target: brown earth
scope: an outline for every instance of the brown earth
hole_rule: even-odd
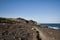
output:
[[[22,18],[0,18],[0,40],[60,40],[60,30],[57,30],[53,29],[40,26],[37,25],[37,22],[36,22],[32,20],[26,20]]]
[[[60,40],[60,30],[58,29],[56,29],[58,30],[49,28],[43,27],[38,27],[34,26],[34,28],[38,31],[39,31],[40,36],[42,40]]]

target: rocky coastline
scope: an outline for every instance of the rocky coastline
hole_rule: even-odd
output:
[[[0,40],[60,40],[60,30],[55,30],[50,28],[44,27],[40,26],[42,25],[37,25],[37,22],[32,20],[26,20],[22,18],[4,18],[0,17]]]

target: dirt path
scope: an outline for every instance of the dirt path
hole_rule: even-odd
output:
[[[34,26],[34,30],[35,28],[39,33],[41,39],[44,40],[58,40],[50,37],[49,38],[49,34],[46,35],[46,32],[43,32],[38,28]],[[47,35],[48,35],[48,36],[47,37]]]
[[[46,40],[46,38],[44,34],[36,27],[33,28],[36,29],[38,32],[39,30],[40,37],[42,40]]]

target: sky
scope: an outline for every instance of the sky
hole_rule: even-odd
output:
[[[29,20],[33,20],[38,22],[39,23],[60,23],[60,0],[0,0],[0,17],[16,18],[19,17]]]

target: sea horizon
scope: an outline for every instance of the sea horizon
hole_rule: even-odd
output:
[[[59,29],[60,29],[60,23],[43,23],[41,24],[40,22],[40,25],[42,25],[46,27],[47,25],[48,28]]]

